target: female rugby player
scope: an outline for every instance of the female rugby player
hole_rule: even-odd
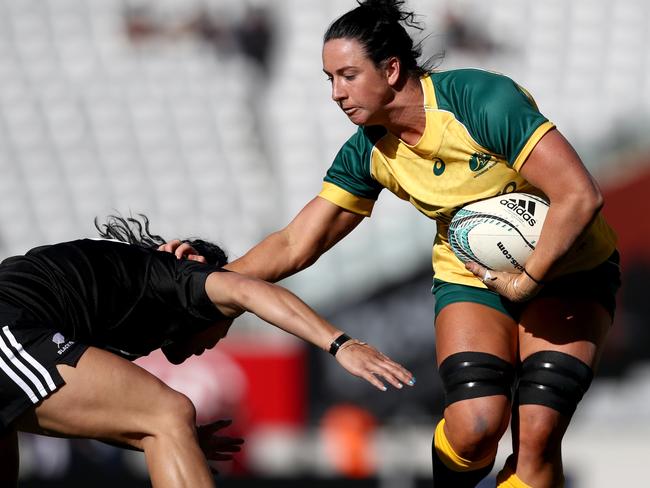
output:
[[[227,257],[219,247],[203,241],[187,242],[202,255],[182,260],[156,249],[165,240],[149,233],[146,217],[144,228],[133,219],[114,218],[101,228],[102,240],[85,239],[39,247],[0,263],[0,432],[1,486],[16,485],[18,469],[17,430],[63,437],[87,437],[144,451],[153,487],[204,487],[215,486],[206,458],[220,459],[240,442],[211,435],[224,423],[216,423],[196,430],[194,408],[190,400],[130,361],[160,348],[173,364],[215,346],[227,333],[231,320],[247,310],[286,331],[329,351],[346,370],[385,390],[380,377],[399,388],[413,382],[410,373],[367,344],[348,337],[288,291],[278,286],[222,269]]]
[[[558,487],[563,485],[561,442],[576,406],[589,386],[613,317],[619,274],[615,234],[599,213],[604,201],[598,187],[567,140],[539,110],[528,92],[506,76],[476,69],[432,71],[418,64],[419,51],[404,26],[416,26],[414,14],[404,9],[402,0],[360,0],[357,7],[335,20],[325,33],[322,54],[323,70],[331,85],[331,97],[358,129],[342,147],[325,176],[322,189],[285,228],[270,235],[227,268],[273,282],[308,267],[370,215],[379,193],[385,188],[437,223],[433,255],[437,362],[447,397],[443,420],[436,426],[432,451],[435,487],[473,487],[492,470],[499,440],[512,422],[513,452],[498,476],[498,487]],[[468,203],[513,191],[528,192],[547,198],[551,203],[539,242],[521,274],[489,271],[473,262],[465,266],[452,252],[447,239],[448,222],[457,210]]]

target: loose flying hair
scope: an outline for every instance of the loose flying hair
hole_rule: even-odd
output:
[[[341,16],[330,25],[324,36],[323,43],[335,39],[353,39],[359,42],[367,55],[377,67],[381,67],[383,62],[392,57],[398,58],[404,71],[412,76],[420,76],[430,71],[433,65],[442,57],[443,53],[436,54],[422,64],[417,63],[422,53],[421,43],[414,44],[413,40],[406,30],[405,26],[422,31],[422,26],[416,19],[416,14],[403,8],[405,1],[401,0],[356,0],[359,6]]]
[[[148,217],[143,214],[137,214],[141,221],[137,218],[131,217],[125,217],[114,215],[109,215],[106,222],[100,225],[97,216],[94,220],[94,224],[100,236],[105,239],[112,239],[150,249],[156,249],[167,241],[159,235],[152,234],[149,228],[150,223]],[[182,242],[190,244],[197,252],[200,255],[204,256],[209,264],[220,266],[227,264],[228,258],[225,252],[216,244],[200,239],[183,239]]]

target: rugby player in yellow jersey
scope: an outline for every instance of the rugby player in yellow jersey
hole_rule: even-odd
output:
[[[492,469],[499,440],[512,421],[513,452],[498,475],[498,487],[559,487],[564,484],[560,444],[576,406],[588,388],[612,320],[619,277],[616,236],[598,212],[603,204],[600,190],[565,137],[539,112],[529,93],[505,76],[478,70],[428,71],[417,64],[419,52],[403,25],[415,26],[413,13],[404,10],[402,1],[366,0],[336,20],[324,34],[323,69],[332,86],[332,98],[359,129],[342,147],[325,177],[322,191],[283,229],[269,236],[227,268],[274,282],[306,268],[368,217],[381,190],[386,189],[438,223],[433,252],[436,344],[438,364],[446,396],[444,418],[435,429],[432,457],[435,488],[475,487]],[[451,215],[465,204],[516,190],[544,196],[551,202],[541,237],[523,273],[489,272],[474,262],[464,266],[451,251],[446,234]]]

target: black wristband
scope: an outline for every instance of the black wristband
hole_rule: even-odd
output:
[[[335,339],[332,342],[329,349],[329,353],[335,357],[339,349],[343,344],[351,339],[347,334],[343,333]]]
[[[543,285],[544,283],[544,281],[540,280],[537,279],[530,275],[530,274],[524,267],[523,271],[529,278],[537,284],[539,285]]]

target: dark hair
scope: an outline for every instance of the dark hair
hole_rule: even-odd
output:
[[[324,36],[324,43],[333,39],[355,39],[362,45],[366,54],[378,68],[383,61],[391,57],[398,58],[404,71],[411,75],[421,76],[430,70],[428,66],[434,58],[440,57],[439,53],[422,65],[418,64],[418,59],[422,54],[421,43],[415,44],[403,25],[422,31],[420,23],[416,21],[414,12],[407,11],[402,8],[405,2],[401,0],[356,0],[359,6],[341,16],[330,25]]]
[[[94,224],[100,236],[106,239],[112,239],[150,249],[156,249],[166,242],[160,235],[152,234],[149,228],[150,223],[148,217],[142,214],[138,214],[139,219],[132,217],[125,218],[117,215],[109,215],[106,222],[100,225],[96,216]],[[218,266],[224,266],[228,261],[226,253],[216,244],[200,239],[182,239],[181,241],[189,244],[201,255],[205,257],[208,263]]]

